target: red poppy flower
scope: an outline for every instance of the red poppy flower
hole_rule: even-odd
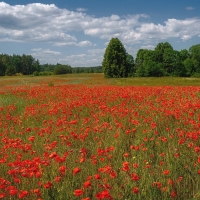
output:
[[[164,176],[165,175],[167,175],[171,172],[168,170],[167,170],[163,171]]]
[[[134,187],[132,190],[132,191],[134,194],[138,194],[139,192],[139,188],[138,187]]]
[[[79,189],[76,189],[74,192],[75,197],[76,196],[80,196],[84,193],[83,190]]]
[[[73,169],[73,174],[75,175],[81,171],[81,169],[77,167]]]

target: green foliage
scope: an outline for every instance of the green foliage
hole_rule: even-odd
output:
[[[34,59],[31,55],[27,55],[23,54],[21,58],[22,60],[22,72],[24,75],[28,75],[33,73],[35,70],[36,69],[32,69],[34,61]]]
[[[200,73],[196,73],[198,72],[194,73],[192,77],[196,78],[200,78]]]
[[[136,76],[143,77],[145,77],[146,76],[144,64],[142,63],[141,63],[139,68],[138,66],[138,69],[136,71]]]
[[[189,57],[190,54],[189,54],[188,50],[184,49],[179,52],[180,58],[180,59],[182,62]]]
[[[62,74],[67,74],[72,73],[72,70],[70,65],[65,65],[57,64],[57,65],[54,69],[54,73],[55,75]]]
[[[11,65],[10,65],[8,66],[7,67],[5,73],[7,76],[11,76],[16,74],[16,70],[15,66]]]
[[[156,76],[154,77],[159,77],[163,76],[164,72],[162,65],[163,64],[158,63],[158,64],[155,62],[151,60],[149,60],[146,66],[145,71],[145,76],[147,77],[151,76],[149,77]]]
[[[46,72],[45,70],[44,72],[40,72],[39,75],[40,76],[46,76],[54,74],[51,72],[46,71],[48,72]]]
[[[192,59],[195,60],[199,61],[200,63],[200,44],[196,44],[198,45],[194,45],[189,48],[189,52]]]
[[[103,71],[106,78],[116,77],[117,78],[124,77],[128,77],[129,73],[132,73],[132,69],[134,64],[133,58],[128,54],[127,54],[126,50],[121,42],[118,38],[112,38],[109,43],[107,47],[105,52],[104,57],[102,64]]]
[[[17,73],[23,74],[26,75],[32,74],[35,71],[40,71],[40,65],[38,59],[36,62],[35,60],[31,55],[27,55],[23,54],[22,56],[13,54],[12,56],[10,55],[4,54],[0,54],[0,74],[1,76],[8,75],[13,75]]]
[[[187,76],[191,76],[194,72],[194,66],[193,62],[191,58],[187,58],[183,63],[186,71],[186,74]]]
[[[33,67],[32,71],[34,71],[34,70],[38,72],[42,71],[41,70],[41,68],[38,58],[37,60],[33,62],[33,64],[32,69]]]
[[[132,55],[128,54],[127,53],[126,59],[127,63],[128,75],[129,77],[134,76],[135,70],[134,65],[135,67],[134,59]]]
[[[193,76],[195,72],[196,73],[200,73],[200,45],[196,45],[192,46],[189,50],[184,49],[180,51],[173,50],[173,47],[167,42],[163,43],[160,43],[156,46],[154,50],[140,49],[137,54],[136,59],[136,63],[135,67],[136,71],[136,76],[146,76],[144,77],[153,76],[175,76],[182,77]]]
[[[49,63],[41,65],[40,64],[40,68],[42,72],[46,71],[53,72],[54,68],[56,67],[56,65],[48,64]]]
[[[102,73],[103,71],[102,70],[102,66],[98,66],[94,67],[76,67],[72,68],[72,73]]]
[[[4,76],[5,74],[5,68],[0,58],[0,76]]]
[[[196,44],[198,45],[192,45],[194,46],[190,47],[189,51],[190,55],[191,60],[192,59],[194,66],[195,71],[199,73],[200,73],[200,44]]]
[[[138,53],[137,51],[136,59],[135,63],[136,73],[137,74],[140,76],[144,76],[144,65],[143,63],[145,59],[145,54],[150,50],[144,49],[139,49]]]
[[[36,70],[33,74],[33,76],[39,76],[39,72],[37,71]]]
[[[14,54],[14,55],[10,57],[10,61],[13,67],[14,66],[16,68],[16,72],[19,73],[21,72],[22,74],[23,68],[22,70],[23,65],[21,56],[17,55]]]

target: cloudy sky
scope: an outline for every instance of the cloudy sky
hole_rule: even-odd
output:
[[[125,46],[127,52],[135,58],[137,51],[141,48],[153,49],[160,42],[169,42],[175,50],[188,49],[193,45],[200,43],[200,0],[117,0],[43,0],[19,0],[9,0],[0,2],[0,53],[13,54],[31,54],[34,58],[39,59],[40,63],[48,63],[57,64],[55,63],[69,64],[73,67],[80,66],[96,66],[101,65],[104,53],[108,43],[112,37],[118,37]]]

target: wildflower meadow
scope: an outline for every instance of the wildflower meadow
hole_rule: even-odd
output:
[[[54,85],[34,85],[4,86],[0,91],[0,199],[13,200],[19,199],[32,200],[113,200],[117,199],[128,200],[138,199],[161,200],[176,199],[185,200],[200,199],[200,87],[194,86],[128,86],[72,84]]]

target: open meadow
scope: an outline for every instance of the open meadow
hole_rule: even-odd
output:
[[[32,200],[116,200],[145,200],[167,200],[171,199],[184,200],[200,199],[200,78],[177,78],[173,77],[155,78],[136,78],[104,79],[102,74],[72,74],[66,75],[39,77],[22,76],[16,77],[0,77],[0,199],[13,200],[19,199]]]

